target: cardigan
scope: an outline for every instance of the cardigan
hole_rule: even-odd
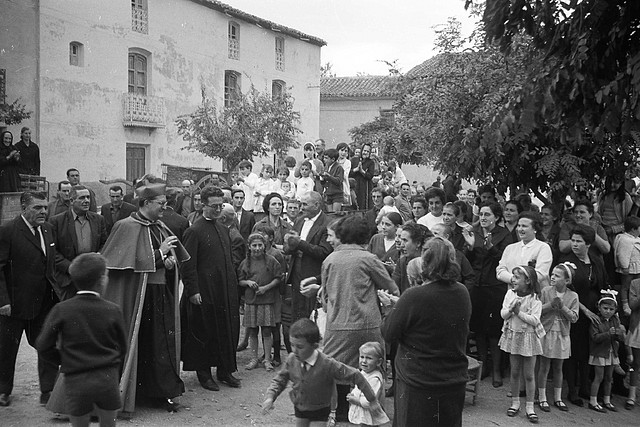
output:
[[[624,333],[620,329],[620,323],[619,318],[615,315],[608,320],[606,320],[599,314],[600,324],[598,325],[591,324],[589,332],[590,333],[589,352],[590,356],[607,358],[612,350],[614,356],[618,354],[619,341],[624,341]],[[610,336],[609,329],[613,327],[620,331],[618,333]]]
[[[629,293],[629,305],[632,311],[630,318],[629,325],[629,331],[633,333],[640,323],[640,279],[635,279],[631,281]]]
[[[335,382],[346,382],[357,385],[371,403],[376,400],[376,395],[369,384],[360,371],[342,363],[318,351],[318,357],[314,365],[303,371],[301,361],[297,359],[294,353],[290,353],[282,367],[273,379],[266,393],[266,397],[275,401],[291,380],[292,384],[290,397],[295,407],[301,411],[313,411],[330,407],[332,395],[335,389]]]
[[[520,241],[510,244],[505,248],[496,270],[497,278],[501,281],[509,284],[513,275],[511,270],[518,266],[528,265],[531,260],[535,263],[534,267],[541,287],[545,287],[549,282],[549,273],[553,258],[551,247],[546,243],[534,238],[534,239],[527,243]]]
[[[524,332],[531,331],[535,332],[539,338],[544,335],[544,331],[540,331],[540,320],[542,308],[542,304],[538,297],[533,294],[527,295],[521,299],[521,303],[519,311],[517,315],[511,312],[511,308],[515,302],[519,298],[514,290],[508,290],[504,298],[502,307],[500,312],[501,316],[505,321],[503,326],[515,331],[520,331]]]
[[[640,238],[626,232],[616,235],[614,242],[615,264],[617,273],[626,274],[640,274]]]
[[[560,318],[560,331],[562,336],[569,336],[570,332],[570,324],[567,322],[574,323],[577,321],[579,314],[579,302],[577,293],[567,288],[562,298],[561,298],[563,305],[562,309],[558,310],[551,307],[551,303],[557,295],[555,286],[546,286],[541,292],[542,311],[541,321],[546,333],[550,330],[556,317]]]

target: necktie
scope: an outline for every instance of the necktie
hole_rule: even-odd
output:
[[[307,362],[304,361],[301,363],[303,372],[307,372],[308,368],[308,366],[309,366]]]
[[[42,250],[44,255],[46,256],[47,253],[44,238],[42,234],[41,227],[39,226],[35,228],[36,232],[36,237],[38,237],[40,241],[41,250]]]

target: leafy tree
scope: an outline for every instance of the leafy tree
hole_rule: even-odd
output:
[[[332,69],[334,65],[330,62],[328,62],[324,64],[326,65],[321,65],[320,71],[321,73],[321,78],[334,77],[336,77],[335,71],[334,73]]]
[[[189,145],[183,149],[194,150],[210,157],[226,161],[229,170],[233,170],[239,162],[246,159],[251,160],[257,156],[264,156],[273,150],[281,159],[289,148],[300,147],[296,137],[301,131],[298,127],[300,120],[300,113],[294,110],[294,99],[288,91],[284,91],[281,96],[273,96],[268,93],[261,93],[252,86],[246,95],[237,90],[236,95],[227,107],[218,110],[215,101],[208,96],[205,87],[202,88],[202,104],[193,113],[181,116],[176,121],[178,133]]]
[[[26,106],[23,104],[21,104],[17,98],[12,104],[0,103],[0,122],[3,122],[7,125],[12,125],[21,123],[22,121],[31,117],[32,112],[26,110]]]
[[[432,27],[437,35],[434,44],[439,53],[456,52],[462,48],[463,40],[461,34],[461,23],[456,17],[449,17],[446,24],[439,24]]]

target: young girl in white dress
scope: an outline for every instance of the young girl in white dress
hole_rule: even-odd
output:
[[[571,354],[571,344],[570,333],[571,323],[575,323],[578,319],[579,301],[577,293],[567,287],[571,285],[576,269],[575,264],[565,262],[556,266],[552,271],[550,282],[551,286],[545,287],[541,292],[542,311],[541,322],[545,330],[545,335],[542,339],[543,354],[540,358],[538,374],[539,406],[544,412],[550,412],[550,406],[547,401],[546,386],[549,369],[553,371],[554,406],[565,413],[568,409],[561,396],[563,379],[562,369],[564,360],[569,358]]]
[[[499,342],[500,349],[510,354],[511,374],[510,379],[512,396],[512,403],[507,412],[508,417],[513,417],[517,415],[520,409],[520,376],[524,374],[526,393],[526,401],[525,412],[529,422],[538,423],[538,417],[534,410],[535,378],[535,367],[537,355],[542,354],[542,346],[540,338],[544,335],[544,329],[540,322],[542,304],[539,298],[540,290],[535,269],[529,266],[519,266],[512,270],[513,276],[511,280],[513,290],[507,290],[502,306],[501,315],[504,320],[503,332]]]
[[[382,364],[385,360],[385,353],[379,342],[367,342],[360,347],[359,354],[360,371],[367,380],[377,397],[379,403],[384,396],[384,377],[381,371]],[[350,423],[365,426],[376,426],[387,423],[391,421],[383,410],[375,412],[370,411],[368,401],[362,392],[356,387],[346,396],[350,404],[348,417]]]

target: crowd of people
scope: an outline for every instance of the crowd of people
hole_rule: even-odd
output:
[[[394,397],[394,425],[461,425],[470,354],[482,362],[481,379],[490,376],[493,387],[503,387],[503,377],[509,372],[512,401],[505,414],[513,418],[521,412],[520,396],[526,396],[524,414],[532,424],[540,421],[533,402],[543,412],[568,410],[566,402],[600,412],[618,410],[611,400],[613,374],[631,372],[625,398],[625,409],[634,408],[640,363],[640,223],[638,207],[622,175],[610,176],[594,202],[583,194],[564,206],[533,204],[528,193],[506,199],[490,184],[464,189],[454,175],[428,185],[408,182],[395,162],[384,163],[372,157],[370,144],[352,150],[346,143],[327,149],[322,141],[304,145],[304,159],[287,158],[283,167],[264,166],[258,178],[250,161],[242,161],[228,184],[219,179],[199,190],[187,179],[177,189],[150,175],[138,179],[131,194],[118,185],[109,187],[110,202],[98,208],[94,191],[80,183],[80,172],[73,167],[57,187],[57,199],[49,202],[45,194],[24,191],[21,198],[22,214],[0,228],[0,406],[10,406],[16,358],[22,332],[39,353],[40,402],[53,412],[69,415],[74,425],[87,425],[94,405],[104,425],[114,425],[116,412],[133,413],[137,404],[158,404],[170,411],[180,410],[176,398],[185,391],[180,371],[195,371],[202,388],[216,392],[222,384],[239,389],[237,351],[251,352],[244,370],[265,369],[275,375],[262,406],[266,413],[290,381],[297,426],[321,421],[331,425],[344,421],[370,426],[388,422],[381,397]],[[546,393],[549,371],[554,392]],[[393,378],[391,387],[384,390],[386,376]],[[24,158],[10,151],[4,159]]]

